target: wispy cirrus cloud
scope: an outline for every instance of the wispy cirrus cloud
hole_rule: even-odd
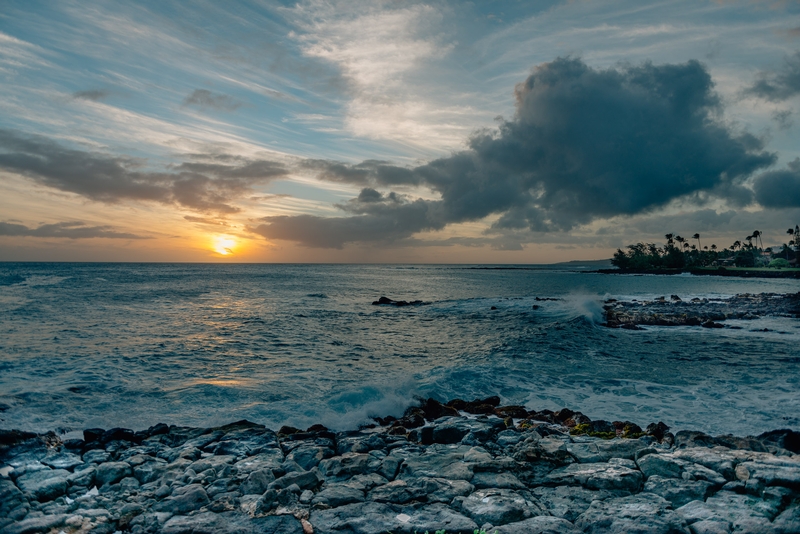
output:
[[[109,97],[111,93],[109,90],[101,89],[89,89],[75,92],[72,94],[73,98],[98,102],[104,100]]]
[[[228,95],[216,93],[203,89],[196,89],[182,101],[184,106],[195,106],[204,109],[209,109],[228,112],[234,111],[241,107],[244,103],[237,99]]]

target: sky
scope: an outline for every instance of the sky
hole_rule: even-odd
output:
[[[628,0],[446,1],[307,1],[153,2],[4,0],[0,18],[0,261],[377,262],[422,263],[546,263],[609,258],[617,248],[639,241],[663,243],[666,232],[688,237],[696,233],[722,249],[760,229],[765,246],[782,245],[800,218],[800,4],[787,0],[651,1]]]

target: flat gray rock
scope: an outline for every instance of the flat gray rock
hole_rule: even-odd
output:
[[[326,510],[312,510],[308,521],[313,526],[315,534],[333,534],[337,533],[360,534],[383,534],[397,531],[405,524],[396,518],[398,513],[384,503],[357,503]]]
[[[425,488],[421,485],[412,480],[410,484],[404,480],[396,480],[382,486],[378,486],[368,493],[368,499],[372,501],[397,504],[403,504],[414,500],[418,500],[427,495]]]
[[[603,490],[591,490],[578,486],[559,486],[557,487],[537,487],[532,490],[533,494],[543,507],[553,516],[565,519],[573,523],[578,516],[588,509],[593,501],[619,497],[615,492]]]
[[[699,500],[703,501],[710,495],[713,484],[706,481],[695,481],[671,478],[664,478],[657,475],[652,475],[645,484],[643,491],[656,494],[667,500],[672,504],[673,508],[677,508],[695,500]]]
[[[67,478],[70,474],[68,471],[62,469],[56,470],[45,469],[24,474],[17,479],[16,484],[23,492],[32,494],[34,498],[40,501],[50,501],[66,493],[68,485]]]
[[[240,475],[245,475],[251,472],[263,469],[276,469],[280,467],[284,460],[283,452],[279,449],[269,448],[255,455],[247,457],[236,462],[232,465]]]
[[[690,534],[689,527],[682,517],[672,510],[669,502],[662,498],[652,494],[644,493],[638,495],[593,502],[589,508],[577,518],[574,524],[588,534]]]
[[[742,495],[726,491],[721,491],[703,502],[698,500],[690,502],[675,511],[690,525],[703,520],[729,522],[733,527],[733,531],[744,532],[772,532],[771,520],[777,516],[779,511],[779,504],[762,500],[748,495]]]
[[[55,469],[65,469],[70,470],[77,466],[81,465],[84,463],[80,456],[67,452],[59,452],[55,453],[48,453],[41,461],[41,463]]]
[[[401,525],[393,532],[405,534],[410,534],[426,532],[432,533],[443,529],[448,533],[455,534],[461,532],[472,534],[479,526],[471,519],[455,511],[443,504],[433,504],[419,508],[412,508],[404,509],[394,517]]]
[[[609,440],[598,440],[589,442],[567,443],[565,446],[567,451],[581,463],[589,463],[606,462],[613,458],[619,458],[633,460],[637,451],[650,447],[651,441],[646,439],[626,439],[616,438]]]
[[[334,508],[349,504],[355,503],[364,502],[365,498],[364,491],[354,488],[344,484],[333,484],[326,487],[312,498],[311,504],[323,504],[328,506]]]
[[[488,489],[476,491],[465,497],[455,497],[452,506],[471,518],[479,525],[489,524],[497,526],[520,521],[536,515],[547,515],[546,510],[531,496],[516,491],[503,489]]]
[[[643,481],[643,474],[636,469],[636,465],[631,460],[613,459],[606,463],[593,463],[581,464],[577,463],[552,471],[547,478],[548,482],[555,484],[578,484],[590,489],[623,490],[634,492],[641,488]]]
[[[580,534],[583,532],[572,523],[562,518],[544,516],[538,516],[520,522],[508,524],[491,530],[492,533],[503,534]]]
[[[227,512],[218,514],[211,512],[203,512],[198,514],[189,516],[174,516],[163,525],[161,532],[165,534],[251,534],[266,532],[273,534],[293,534],[302,533],[303,529],[299,521],[290,515],[270,516],[254,519],[246,515],[234,512]]]

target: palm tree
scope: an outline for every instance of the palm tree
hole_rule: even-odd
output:
[[[692,237],[693,239],[697,239],[698,243],[698,248],[702,248],[701,246],[700,239],[700,235],[699,233],[695,233]]]
[[[667,242],[667,250],[671,248],[673,245],[673,234],[671,233],[665,234],[665,236]]]
[[[737,240],[732,244],[731,249],[734,251],[742,246],[740,241]]]
[[[757,230],[755,230],[752,235],[756,240],[757,244],[760,240],[761,244],[760,249],[763,249],[763,241],[761,241],[761,232]]]
[[[748,243],[748,248],[753,248],[752,241],[754,237],[753,235],[750,235],[745,238],[745,239]]]
[[[712,244],[711,246],[711,250],[714,251],[716,251],[717,247],[715,244]]]
[[[678,235],[677,234],[674,238],[675,242],[676,242],[679,244],[679,248],[682,248],[685,241],[685,238],[682,237]]]

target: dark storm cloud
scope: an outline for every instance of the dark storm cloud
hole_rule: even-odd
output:
[[[716,119],[723,109],[708,71],[698,62],[657,66],[650,63],[605,70],[593,69],[578,59],[562,58],[538,67],[516,90],[516,114],[512,120],[502,122],[497,132],[479,132],[469,140],[469,149],[415,168],[403,168],[372,160],[353,165],[314,161],[306,164],[323,179],[377,187],[422,184],[440,195],[440,200],[414,202],[419,219],[407,217],[411,203],[355,201],[343,207],[352,215],[340,218],[283,217],[266,219],[257,231],[268,238],[293,240],[309,246],[341,246],[344,242],[396,240],[422,230],[438,229],[450,224],[477,220],[500,213],[495,229],[567,230],[597,219],[636,214],[662,207],[673,199],[697,194],[730,196],[739,204],[750,200],[741,183],[755,171],[773,163],[776,155],[763,151],[762,141],[750,135],[737,135]],[[366,211],[356,211],[353,206],[372,206]]]
[[[386,161],[376,160],[367,160],[355,165],[326,160],[315,160],[311,159],[303,161],[300,165],[301,169],[316,172],[318,178],[326,181],[342,183],[349,183],[359,185],[373,184],[386,186],[403,185],[420,185],[421,177],[417,175],[410,169],[395,166]]]
[[[762,174],[755,181],[754,188],[756,200],[764,207],[773,208],[793,208],[800,207],[800,157],[788,164],[788,168],[784,170],[773,171]]]
[[[408,201],[396,194],[383,195],[371,189],[364,189],[358,197],[338,207],[353,215],[349,217],[331,218],[308,215],[288,216],[274,216],[261,219],[262,224],[247,229],[252,232],[270,239],[295,241],[311,247],[330,248],[340,248],[347,242],[392,242],[406,238],[417,232],[442,229],[446,223],[437,215],[438,203],[421,200]]]
[[[231,205],[231,201],[251,192],[252,185],[266,182],[288,173],[279,163],[264,161],[246,161],[236,165],[209,165],[194,167],[192,163],[178,165],[175,172],[148,172],[140,170],[143,162],[133,159],[71,149],[44,137],[24,134],[16,131],[0,130],[0,169],[25,176],[40,184],[81,195],[92,200],[111,203],[127,200],[150,201],[177,205],[202,212],[233,213],[240,209]]]
[[[786,58],[785,63],[780,70],[773,72],[762,72],[759,77],[758,81],[745,92],[774,102],[786,100],[800,94],[800,52],[796,52],[793,56]]]
[[[106,90],[85,90],[73,93],[73,98],[94,101],[101,101],[108,97],[111,93]]]
[[[184,99],[183,106],[195,106],[207,109],[212,109],[229,112],[234,111],[244,104],[240,101],[228,95],[214,93],[204,89],[196,89]]]
[[[64,238],[75,239],[98,238],[131,239],[147,239],[144,237],[129,233],[118,232],[109,226],[89,226],[81,222],[65,222],[50,224],[43,224],[36,228],[30,228],[21,224],[6,222],[0,222],[0,236],[15,236],[49,238]]]

